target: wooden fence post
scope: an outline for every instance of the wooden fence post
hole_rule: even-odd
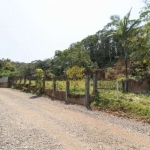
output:
[[[37,76],[35,80],[35,85],[37,91],[38,81]]]
[[[53,95],[52,93],[53,97],[55,95],[56,87],[56,80],[57,79],[53,78]]]
[[[14,82],[14,77],[12,77],[11,82],[11,86],[13,86]]]
[[[97,74],[98,73],[94,72],[93,77],[93,94],[94,96],[97,92]]]
[[[29,85],[31,85],[31,77],[29,77]]]
[[[13,84],[13,85],[17,83],[17,81],[16,77],[14,77]]]
[[[66,89],[65,102],[67,105],[67,100],[70,90],[70,83],[67,79],[66,84]]]
[[[128,91],[128,80],[126,79],[127,80],[123,80],[122,83],[123,92],[127,93]]]
[[[128,79],[126,79],[125,82],[125,92],[128,92]]]
[[[21,84],[21,82],[22,78],[20,76],[19,80],[19,84]]]
[[[26,83],[26,74],[24,77],[24,86]]]
[[[10,84],[11,88],[14,84],[14,78],[13,76],[10,82],[11,82],[11,86]]]
[[[42,93],[46,92],[45,91],[45,73],[43,79],[43,84]]]
[[[85,101],[85,105],[88,109],[89,108],[90,102],[90,79],[88,73],[86,76],[85,89],[85,97],[86,97]]]

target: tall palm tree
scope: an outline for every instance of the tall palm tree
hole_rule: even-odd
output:
[[[141,19],[131,20],[130,21],[131,10],[133,9],[130,9],[130,10],[127,14],[123,19],[121,19],[117,16],[112,16],[111,19],[113,21],[106,25],[106,28],[113,28],[113,32],[109,35],[107,36],[114,36],[118,38],[118,40],[122,47],[124,52],[125,62],[125,66],[126,74],[125,72],[126,81],[128,78],[127,64],[129,49],[129,43],[132,41],[128,40],[133,36],[133,32],[134,34],[138,28],[141,21],[139,20]],[[127,86],[127,82],[126,83],[126,91],[128,91]]]

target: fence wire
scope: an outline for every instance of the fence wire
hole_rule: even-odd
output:
[[[113,80],[98,80],[97,88],[100,93],[103,94],[103,93],[108,94],[106,93],[110,94],[111,92],[115,94],[116,95],[116,99],[118,100],[120,96],[120,91],[121,93],[123,89],[122,88],[122,82],[121,81]]]

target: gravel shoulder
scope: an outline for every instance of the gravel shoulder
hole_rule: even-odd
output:
[[[92,111],[88,110],[84,107],[76,105],[66,105],[62,102],[58,101],[52,101],[51,99],[42,97],[38,97],[35,95],[25,93],[10,89],[0,89],[0,150],[133,150],[150,150],[150,125],[145,123],[134,121],[136,120],[127,119],[96,111]]]

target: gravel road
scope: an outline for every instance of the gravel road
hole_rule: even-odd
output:
[[[84,107],[76,105],[66,105],[62,102],[58,101],[52,101],[51,99],[42,97],[38,97],[34,95],[25,93],[10,89],[0,89],[0,150],[150,150],[150,125],[135,121],[114,116],[101,112],[88,110]]]

